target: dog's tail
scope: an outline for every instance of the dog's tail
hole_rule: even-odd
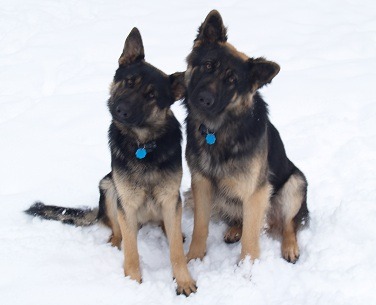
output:
[[[88,208],[70,208],[48,205],[46,205],[41,202],[35,202],[30,208],[25,211],[27,214],[40,217],[44,219],[60,221],[61,222],[77,226],[88,226],[93,224],[98,221],[98,213],[99,209],[97,208],[92,209]]]

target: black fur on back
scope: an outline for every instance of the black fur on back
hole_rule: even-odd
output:
[[[271,174],[269,179],[273,186],[274,194],[280,189],[290,176],[294,172],[296,168],[295,166],[287,157],[284,146],[278,131],[271,122],[268,122],[268,158],[269,166]]]

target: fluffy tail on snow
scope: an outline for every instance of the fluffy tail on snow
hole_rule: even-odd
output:
[[[91,209],[89,208],[70,208],[48,205],[46,205],[41,202],[36,202],[27,210],[23,212],[33,216],[37,216],[43,218],[43,219],[60,221],[60,222],[77,226],[88,226],[94,224],[98,219],[98,208]]]

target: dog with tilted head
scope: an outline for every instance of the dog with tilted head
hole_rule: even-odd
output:
[[[39,202],[30,207],[26,212],[33,215],[77,225],[89,225],[99,220],[111,228],[112,234],[109,240],[113,246],[120,247],[121,241],[124,254],[124,274],[141,283],[141,275],[137,245],[137,234],[140,226],[150,221],[160,223],[166,234],[170,245],[170,257],[174,277],[177,283],[177,293],[188,295],[197,290],[196,285],[189,273],[184,253],[181,227],[182,205],[179,190],[182,176],[181,135],[180,125],[170,108],[174,101],[181,99],[185,92],[183,73],[176,73],[168,76],[144,60],[144,48],[138,28],[134,28],[126,39],[123,51],[119,59],[119,65],[110,88],[110,97],[108,101],[108,107],[112,116],[112,122],[109,129],[109,141],[112,171],[101,180],[99,187],[100,192],[99,209],[89,210],[45,205]]]
[[[241,261],[248,255],[253,260],[260,257],[259,239],[265,218],[271,231],[279,233],[282,238],[282,256],[288,261],[294,263],[298,260],[299,250],[297,239],[297,231],[308,219],[307,198],[307,182],[303,173],[287,158],[283,143],[277,130],[268,118],[268,107],[257,90],[271,82],[280,70],[279,64],[262,58],[250,58],[227,42],[227,32],[219,12],[212,10],[200,27],[191,52],[187,58],[188,67],[185,73],[185,81],[187,89],[185,103],[188,113],[186,120],[187,136],[186,157],[191,174],[191,188],[186,194],[187,205],[194,205],[194,226],[192,240],[187,256],[188,260],[205,257],[210,216],[216,215],[230,226],[224,236],[225,242],[232,243],[241,240]]]

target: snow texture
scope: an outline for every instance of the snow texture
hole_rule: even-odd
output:
[[[376,225],[376,4],[375,0],[281,1],[274,0],[258,1],[153,1],[1,0],[0,7],[0,170],[0,302],[5,305],[52,304],[147,304],[151,305],[188,304],[308,304],[376,304]],[[176,295],[169,259],[168,243],[160,228],[148,224],[140,230],[138,239],[143,281],[140,285],[122,275],[123,254],[106,243],[110,231],[101,225],[80,228],[30,217],[21,212],[37,200],[56,205],[96,207],[98,200],[97,182],[110,170],[110,156],[107,145],[107,134],[110,118],[106,105],[109,84],[112,79],[126,37],[134,25],[140,29],[145,44],[146,60],[168,73],[183,70],[199,25],[213,7],[219,10],[229,30],[229,42],[248,55],[255,57],[263,56],[280,64],[282,69],[271,85],[260,90],[270,106],[271,119],[280,131],[289,156],[306,175],[309,182],[308,204],[311,212],[311,226],[298,235],[301,252],[300,260],[294,265],[285,262],[280,256],[280,242],[266,235],[261,236],[261,259],[251,266],[248,261],[238,267],[240,244],[228,245],[223,242],[224,225],[211,223],[207,255],[203,261],[191,261],[188,266],[199,287],[198,292],[188,298]],[[193,223],[192,213],[184,213],[182,227],[187,237],[184,247],[188,251]],[[183,124],[186,110],[177,102],[172,109]],[[185,164],[182,191],[189,187],[191,177]]]

